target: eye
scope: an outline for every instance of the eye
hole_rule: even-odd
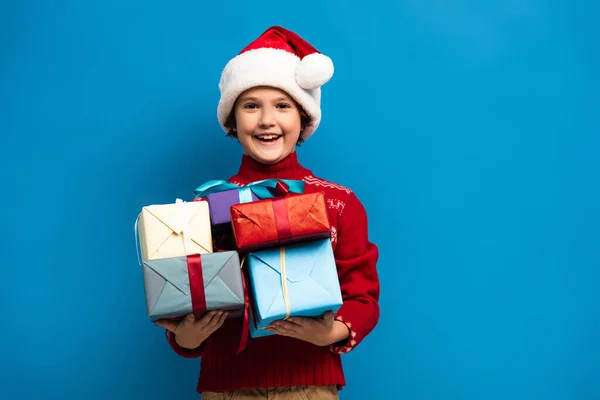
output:
[[[245,103],[243,106],[244,109],[254,109],[258,108],[258,104],[254,103],[250,102],[252,103]]]
[[[278,103],[277,106],[277,108],[291,108],[291,105],[288,103]]]

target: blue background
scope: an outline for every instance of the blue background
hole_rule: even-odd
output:
[[[146,318],[141,271],[137,265],[133,232],[134,220],[143,205],[191,197],[193,188],[208,179],[230,177],[238,168],[241,149],[220,131],[216,119],[219,74],[227,61],[271,24],[280,24],[296,31],[335,61],[336,73],[323,92],[324,119],[317,133],[299,149],[300,160],[318,175],[353,188],[369,212],[371,237],[381,249],[382,317],[376,330],[353,353],[343,356],[349,384],[342,398],[455,399],[600,399],[600,273],[600,219],[598,99],[600,69],[596,2],[494,1],[302,2],[221,2],[129,0],[93,2],[56,0],[5,2],[0,7],[0,126],[2,307],[0,397],[11,399],[194,399],[199,360],[180,359],[167,345],[162,331]]]

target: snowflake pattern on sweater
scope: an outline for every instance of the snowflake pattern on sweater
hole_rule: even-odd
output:
[[[264,179],[302,179],[305,183],[305,193],[324,193],[331,228],[330,236],[342,292],[343,304],[334,317],[348,327],[349,335],[347,339],[326,347],[320,347],[293,338],[277,335],[251,340],[244,352],[236,355],[232,349],[236,348],[239,341],[240,321],[232,320],[226,322],[201,348],[193,350],[183,349],[176,344],[173,335],[167,334],[170,344],[177,353],[185,357],[201,357],[201,374],[197,387],[198,392],[235,390],[241,387],[263,387],[305,385],[325,385],[334,384],[341,388],[345,383],[340,357],[356,348],[375,327],[379,318],[379,282],[376,267],[379,249],[368,239],[367,216],[365,210],[353,191],[341,185],[319,178],[298,163],[296,152],[277,165],[266,166],[244,156],[238,173],[230,178],[229,182],[242,186]]]

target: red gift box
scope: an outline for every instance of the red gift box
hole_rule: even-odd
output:
[[[230,207],[231,221],[234,238],[238,251],[244,252],[316,239],[330,237],[330,225],[323,193],[319,193],[297,194],[235,205]]]

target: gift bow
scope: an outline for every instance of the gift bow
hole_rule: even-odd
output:
[[[260,199],[266,199],[286,195],[290,192],[295,193],[303,193],[305,181],[300,180],[270,179],[253,182],[245,186],[241,186],[233,183],[222,180],[211,180],[201,185],[194,190],[195,197],[205,197],[210,194],[234,189],[238,189],[241,203],[252,202],[252,192]]]

